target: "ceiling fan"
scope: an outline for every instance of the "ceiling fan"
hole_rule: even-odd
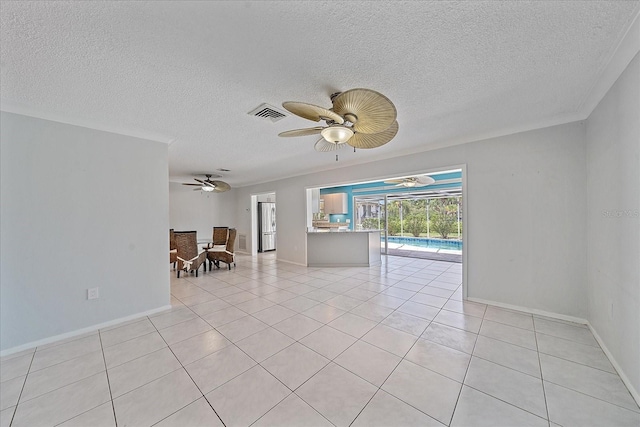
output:
[[[393,103],[385,96],[375,91],[368,89],[359,88],[331,94],[332,107],[328,109],[307,103],[287,101],[281,105],[292,113],[306,119],[318,122],[322,119],[327,125],[287,131],[278,134],[282,137],[293,137],[319,134],[323,137],[314,144],[315,151],[325,152],[340,149],[347,145],[357,148],[367,149],[379,147],[387,143],[396,136],[398,131],[397,112]]]
[[[214,180],[210,179],[215,176],[216,178],[221,177],[220,175],[206,174],[206,179],[202,180],[195,178],[193,179],[198,182],[197,184],[193,183],[183,183],[183,185],[190,186],[196,186],[201,187],[193,190],[195,191],[200,191],[222,193],[230,190],[231,188],[229,184],[223,181]]]
[[[432,177],[425,175],[417,176],[395,179],[387,180],[383,182],[386,184],[396,184],[396,186],[409,187],[423,187],[434,183],[436,181]]]

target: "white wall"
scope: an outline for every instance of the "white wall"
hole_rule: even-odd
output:
[[[586,167],[583,122],[569,124],[497,138],[361,165],[347,167],[238,189],[238,232],[250,234],[250,215],[245,211],[250,195],[275,190],[278,198],[278,259],[302,264],[306,262],[305,232],[306,218],[306,188],[336,185],[422,172],[462,164],[467,164],[467,192],[468,238],[466,242],[468,258],[468,296],[476,298],[584,318],[587,312],[584,285],[586,278],[586,221],[583,213],[586,206]]]
[[[0,349],[4,351],[54,336],[169,305],[168,250],[168,152],[166,144],[3,112],[1,118],[0,233],[1,237],[0,314]],[[100,299],[87,301],[87,288],[99,287]]]
[[[589,117],[586,126],[587,167],[588,291],[588,317],[592,326],[635,389],[636,399],[640,390],[640,166],[640,59],[638,54]]]
[[[235,227],[237,221],[235,217],[236,201],[234,188],[224,193],[209,193],[201,191],[193,191],[194,187],[184,186],[179,183],[171,182],[169,188],[169,197],[170,227],[178,231],[186,231],[195,230],[199,241],[211,240],[213,226],[227,226],[231,228]]]

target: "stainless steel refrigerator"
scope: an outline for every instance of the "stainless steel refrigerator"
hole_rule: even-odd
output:
[[[258,252],[262,252],[274,250],[276,249],[276,207],[275,203],[269,202],[259,202],[258,207],[259,242]]]

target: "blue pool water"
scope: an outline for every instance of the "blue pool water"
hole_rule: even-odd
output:
[[[462,240],[449,240],[430,238],[401,237],[390,236],[388,238],[390,243],[404,244],[419,247],[437,249],[443,249],[462,250]]]

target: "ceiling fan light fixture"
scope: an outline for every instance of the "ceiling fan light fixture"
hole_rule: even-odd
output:
[[[215,187],[213,186],[202,186],[201,189],[206,192],[210,192],[214,191]]]
[[[341,144],[347,142],[354,134],[353,130],[345,126],[336,125],[334,126],[330,126],[322,130],[321,133],[322,137],[327,141],[334,144]]]
[[[416,182],[414,181],[408,181],[401,184],[405,187],[414,187],[416,186]]]

